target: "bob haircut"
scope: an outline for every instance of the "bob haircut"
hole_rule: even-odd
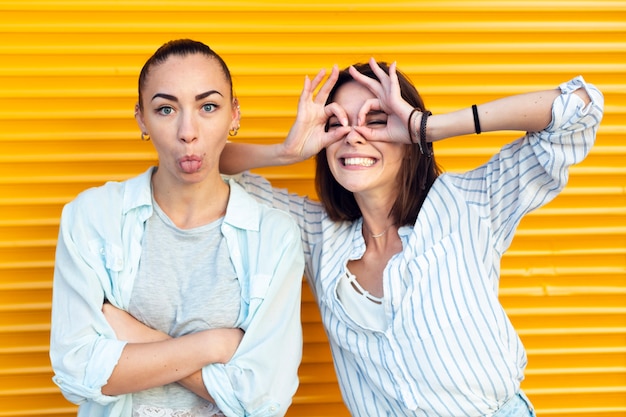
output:
[[[142,91],[150,71],[154,67],[163,63],[172,56],[178,56],[183,57],[195,54],[200,54],[216,60],[220,66],[227,81],[230,87],[231,99],[234,98],[233,91],[233,86],[231,74],[228,67],[223,59],[207,45],[201,42],[189,39],[176,39],[168,42],[159,47],[156,51],[146,62],[141,70],[138,81],[138,104],[140,109],[143,110],[142,95]]]
[[[421,153],[418,144],[405,145],[405,154],[396,180],[398,195],[388,215],[398,227],[405,225],[414,225],[420,209],[430,188],[441,172],[435,161],[432,151],[432,143],[427,144],[430,156]],[[316,175],[315,180],[316,190],[323,205],[330,218],[335,221],[353,221],[363,216],[352,192],[340,185],[333,176],[327,161],[326,149],[322,149],[316,156]],[[397,72],[402,97],[410,104],[421,111],[426,111],[423,101],[415,87],[403,73]],[[347,68],[340,72],[338,79],[328,97],[327,104],[333,102],[337,91],[345,84],[354,81]],[[360,63],[353,66],[361,73],[373,79],[378,79],[368,64]],[[389,75],[389,65],[384,62],[378,62],[379,66]]]

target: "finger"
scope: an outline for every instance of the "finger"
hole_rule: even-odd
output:
[[[375,141],[392,143],[405,144],[410,144],[412,143],[410,138],[405,130],[394,131],[387,129],[370,128],[369,126],[354,126],[355,131],[363,136],[366,140],[371,141]]]
[[[325,69],[321,69],[312,81],[307,74],[305,77],[304,84],[299,100],[299,103],[302,104],[310,100],[317,86],[325,76]]]
[[[365,126],[354,126],[355,131],[365,138],[367,142],[371,141],[390,142],[392,141],[389,136],[389,133],[384,129],[373,129],[369,127]]]
[[[303,88],[300,94],[299,101],[299,106],[300,106],[307,101],[310,97],[312,93],[311,87],[311,83],[312,83],[309,77],[305,76]]]
[[[349,69],[350,74],[354,80],[368,88],[371,92],[379,97],[382,92],[381,84],[376,80],[367,76],[362,74],[352,66]]]
[[[351,128],[350,126],[344,126],[333,129],[326,134],[322,136],[320,144],[321,148],[325,148],[332,144],[337,142],[341,140],[350,132]]]
[[[326,70],[322,68],[314,78],[310,85],[310,88],[311,92],[314,91],[321,82],[326,74]]]
[[[400,88],[399,81],[397,73],[397,64],[395,60],[390,66],[389,69],[389,80],[391,85],[390,85],[392,93],[398,95],[396,96],[400,96]]]
[[[338,78],[339,74],[339,70],[337,65],[333,65],[331,73],[326,81],[322,86],[319,91],[315,99],[315,102],[321,104],[325,104],[331,91],[335,84]]]
[[[370,57],[369,63],[370,67],[380,82],[380,83],[384,83],[388,81],[389,77],[385,72],[380,66],[376,60],[372,57],[371,59]]]
[[[373,111],[381,111],[382,109],[381,104],[379,99],[375,98],[370,98],[372,99],[367,99],[361,107],[358,113],[357,120],[357,125],[360,126],[364,124],[367,117],[367,114]]]
[[[348,117],[346,112],[343,107],[341,107],[338,103],[332,102],[334,103],[330,103],[324,107],[324,112],[327,118],[334,116],[338,119],[342,126],[348,126],[349,124]]]

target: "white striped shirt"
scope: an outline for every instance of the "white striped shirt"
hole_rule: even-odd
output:
[[[329,336],[335,367],[345,403],[354,416],[490,416],[506,401],[519,391],[527,360],[524,347],[498,299],[500,259],[512,240],[516,228],[524,215],[553,199],[567,183],[569,166],[583,160],[592,147],[603,112],[603,96],[596,88],[578,77],[560,86],[562,93],[554,102],[552,122],[545,130],[528,134],[503,148],[483,166],[463,174],[442,174],[431,188],[414,226],[403,226],[398,231],[404,249],[389,260],[383,276],[384,309],[388,326],[383,332],[362,327],[346,312],[337,296],[337,287],[349,260],[359,259],[365,251],[361,219],[353,222],[332,222],[319,203],[272,187],[262,178],[247,173],[238,179],[248,191],[264,202],[290,212],[300,224],[306,259],[306,275],[318,302],[323,322]],[[572,91],[584,86],[592,101],[588,106]]]

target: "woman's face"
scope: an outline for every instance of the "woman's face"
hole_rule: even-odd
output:
[[[231,88],[219,64],[216,60],[201,54],[193,54],[185,56],[171,56],[163,63],[151,68],[142,90],[143,109],[137,113],[136,119],[141,129],[150,135],[159,157],[159,175],[175,182],[188,183],[199,183],[211,175],[219,179],[219,158],[228,136],[229,129],[238,126],[238,112],[230,94]]]
[[[379,199],[385,195],[394,200],[397,191],[396,179],[405,153],[405,146],[397,143],[377,141],[372,141],[358,133],[355,129],[351,129],[349,133],[340,140],[328,146],[326,151],[329,167],[335,179],[345,188],[354,193],[356,197],[369,195]],[[365,101],[375,97],[366,87],[356,82],[348,82],[340,87],[335,94],[334,101],[346,111],[350,125],[356,127],[358,113]],[[385,128],[387,121],[387,114],[380,112],[371,112],[362,123],[372,129]],[[333,129],[333,125],[337,126],[337,118],[332,116],[329,122],[329,129]]]

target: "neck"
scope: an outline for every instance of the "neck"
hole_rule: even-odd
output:
[[[160,207],[175,224],[182,229],[198,227],[216,220],[225,214],[230,192],[229,186],[221,180],[211,185],[204,183],[183,185],[179,184],[171,185],[162,184],[153,178],[153,196]]]
[[[390,224],[381,232],[377,233],[373,233],[371,229],[364,222],[363,225],[364,228],[371,238],[377,239],[383,237],[390,229],[393,225],[394,224]]]

